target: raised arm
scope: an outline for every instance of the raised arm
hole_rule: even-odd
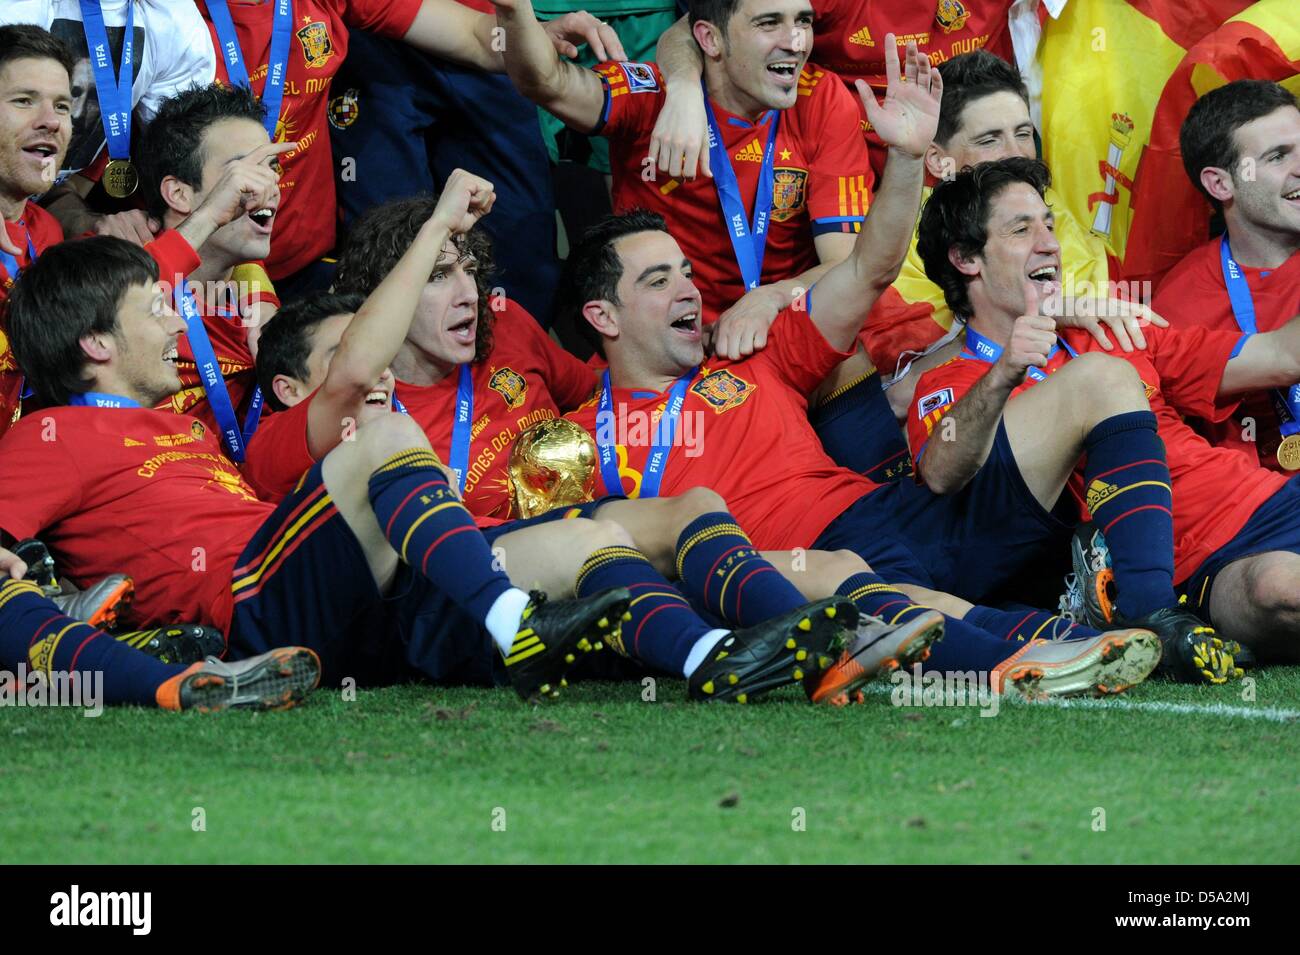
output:
[[[502,45],[495,33],[498,21],[493,16],[473,10],[453,0],[422,0],[421,6],[403,39],[412,46],[432,55],[491,72],[505,72],[506,66],[501,51]],[[625,58],[622,47],[613,29],[587,12],[573,12],[546,23],[542,29],[560,55],[576,58],[579,44],[588,43],[598,60]]]
[[[504,29],[504,58],[506,70],[515,86],[525,97],[554,114],[573,129],[585,133],[593,132],[600,122],[604,106],[604,91],[600,78],[594,73],[562,58],[534,14],[530,0],[501,0],[496,4],[498,24]]]
[[[1271,332],[1255,334],[1249,338],[1239,352],[1226,364],[1219,389],[1219,395],[1229,395],[1244,392],[1279,387],[1288,387],[1300,382],[1300,314],[1283,326]]]
[[[811,317],[829,343],[844,350],[852,344],[877,298],[896,278],[908,251],[919,209],[924,177],[923,155],[936,132],[942,91],[941,75],[930,67],[928,58],[919,55],[915,41],[907,43],[905,68],[901,73],[894,37],[890,33],[885,38],[888,87],[883,104],[878,104],[869,86],[860,79],[856,84],[870,121],[890,150],[880,187],[849,257],[827,270],[811,291]]]
[[[342,337],[322,383],[308,410],[308,445],[313,457],[320,459],[341,441],[341,421],[356,415],[365,398],[396,355],[407,334],[420,297],[450,237],[469,231],[492,207],[495,197],[492,184],[459,168],[452,173],[430,218],[424,223],[410,247],[357,312]]]

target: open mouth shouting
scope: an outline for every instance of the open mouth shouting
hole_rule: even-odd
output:
[[[1059,294],[1061,290],[1059,275],[1060,269],[1058,264],[1047,264],[1030,270],[1027,275],[1037,288],[1040,296],[1040,300],[1046,300]]]
[[[788,89],[795,88],[800,69],[800,63],[798,59],[783,59],[767,64],[766,70],[777,82],[779,86]]]
[[[477,318],[474,314],[459,322],[448,327],[446,332],[455,343],[466,346],[471,346],[475,345]]]
[[[675,332],[693,342],[701,341],[702,334],[702,321],[697,307],[683,314],[671,322],[671,326]]]
[[[255,210],[248,213],[247,216],[254,226],[255,231],[264,235],[270,235],[272,231],[276,210],[268,207]]]

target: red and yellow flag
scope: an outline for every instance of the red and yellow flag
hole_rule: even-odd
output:
[[[1211,207],[1184,172],[1179,144],[1179,127],[1194,101],[1210,90],[1239,79],[1272,79],[1300,96],[1300,17],[1294,0],[1265,0],[1255,3],[1195,43],[1179,63],[1164,88],[1157,107],[1149,143],[1139,171],[1137,195],[1132,206],[1132,223],[1123,262],[1125,276],[1155,281],[1194,248],[1208,239]]]
[[[1104,241],[1109,255],[1118,262],[1125,261],[1130,231],[1135,215],[1135,188],[1163,89],[1191,45],[1249,4],[1243,0],[1070,0],[1058,19],[1047,20],[1038,57],[1042,68],[1042,135],[1044,156],[1053,173],[1055,187],[1078,222]],[[1160,193],[1168,184],[1161,181],[1153,191]]]

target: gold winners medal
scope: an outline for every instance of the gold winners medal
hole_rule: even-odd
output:
[[[1276,451],[1276,457],[1280,465],[1288,471],[1300,470],[1300,434],[1292,434],[1282,439]]]
[[[525,430],[513,444],[509,464],[509,476],[513,505],[513,516],[526,519],[540,515],[555,508],[592,501],[596,471],[596,450],[594,441],[585,429],[566,419],[549,419]]]
[[[137,190],[139,182],[139,177],[135,168],[129,159],[113,159],[106,166],[102,176],[102,181],[105,191],[111,196],[119,199],[128,197]]]

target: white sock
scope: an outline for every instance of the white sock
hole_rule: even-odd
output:
[[[508,655],[519,630],[523,612],[530,599],[526,592],[513,587],[500,595],[489,610],[484,624],[503,654]]]
[[[684,677],[689,678],[709,653],[713,649],[725,638],[730,635],[731,630],[715,629],[710,631],[698,639],[689,653],[683,667]]]

